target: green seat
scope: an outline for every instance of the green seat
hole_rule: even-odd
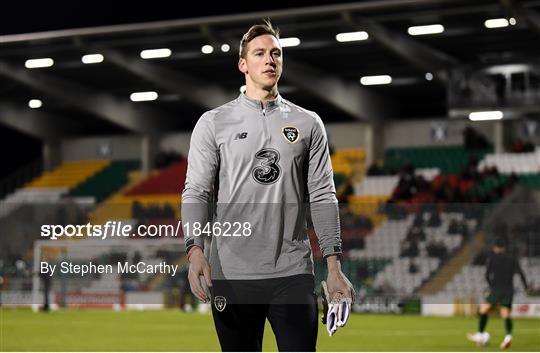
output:
[[[390,148],[385,151],[385,169],[398,169],[407,163],[411,163],[417,168],[439,168],[442,174],[453,174],[460,173],[463,169],[471,156],[476,156],[480,161],[487,153],[492,153],[492,149],[476,150],[468,150],[460,146],[450,146],[446,147],[416,147]]]
[[[69,195],[75,197],[94,197],[98,203],[119,189],[128,182],[128,171],[139,168],[140,164],[138,161],[114,161],[107,167],[85,180],[70,191]]]

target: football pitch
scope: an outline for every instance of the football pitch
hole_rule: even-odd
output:
[[[186,313],[174,310],[152,311],[69,310],[49,313],[34,313],[29,310],[0,309],[0,351],[220,351],[210,314]],[[334,337],[328,337],[325,328],[319,324],[318,351],[500,351],[498,346],[504,335],[502,320],[496,316],[491,316],[487,327],[493,339],[488,347],[478,347],[465,339],[465,333],[476,331],[477,321],[474,317],[460,317],[444,318],[401,315],[380,315],[352,314],[345,328],[341,328]],[[540,319],[514,319],[514,340],[510,351],[540,351]],[[266,325],[263,351],[278,351],[269,325]]]

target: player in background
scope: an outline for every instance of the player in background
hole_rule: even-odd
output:
[[[504,321],[506,335],[500,345],[501,350],[511,347],[513,325],[511,317],[511,313],[514,290],[513,283],[514,274],[518,273],[526,291],[528,289],[526,278],[516,258],[507,253],[506,239],[500,237],[495,239],[490,257],[488,258],[486,266],[486,277],[489,287],[489,292],[484,303],[480,304],[479,317],[478,332],[467,335],[468,339],[480,345],[487,345],[490,339],[490,335],[485,330],[488,320],[488,311],[495,305],[500,305],[500,314]]]

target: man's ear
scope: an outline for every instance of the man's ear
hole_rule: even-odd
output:
[[[245,74],[247,74],[247,66],[246,59],[244,58],[240,58],[238,63],[238,67],[241,72]]]

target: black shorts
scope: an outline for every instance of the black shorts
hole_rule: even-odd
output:
[[[315,351],[317,338],[318,322],[317,298],[314,291],[314,277],[310,273],[286,277],[257,280],[212,280],[211,297],[213,319],[222,351],[261,351],[263,335],[266,318],[268,318],[276,338],[277,346],[280,351]]]
[[[486,298],[486,300],[489,304],[494,305],[500,305],[504,307],[506,307],[510,309],[512,308],[513,296],[513,292],[494,289],[491,289],[489,293]]]

